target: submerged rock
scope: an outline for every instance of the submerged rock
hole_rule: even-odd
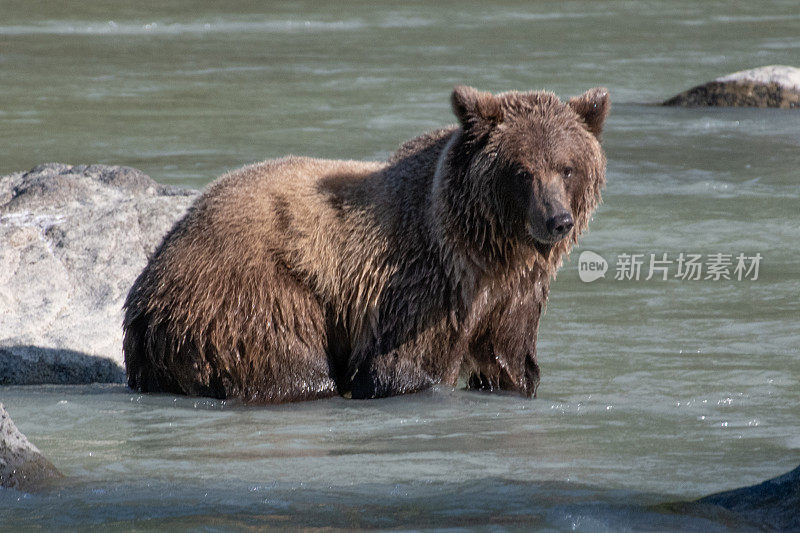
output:
[[[37,448],[18,430],[5,409],[2,403],[0,403],[0,487],[12,488],[23,491],[31,491],[53,479],[63,477],[51,462],[45,458]]]
[[[665,101],[662,105],[687,107],[706,106],[753,107],[800,108],[800,69],[788,66],[772,65],[733,73],[692,88]]]
[[[28,172],[0,177],[0,384],[124,382],[122,360],[122,305],[128,290],[165,233],[185,211],[198,193],[194,191],[160,185],[136,169],[105,165],[79,166],[52,163],[38,166]]]

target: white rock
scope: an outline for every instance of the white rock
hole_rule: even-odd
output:
[[[198,192],[162,186],[135,169],[97,165],[76,167],[60,164],[39,165],[29,172],[0,177],[0,384],[73,383],[124,381],[122,350],[122,305],[131,285],[146,263],[147,258],[171,226],[185,211]]]
[[[714,81],[721,82],[735,82],[746,81],[765,84],[774,83],[796,90],[800,90],[800,69],[794,67],[782,65],[770,65],[736,72],[715,79]]]
[[[662,105],[688,107],[750,107],[795,109],[800,108],[800,69],[790,66],[770,65],[732,73],[691,88],[664,101]]]

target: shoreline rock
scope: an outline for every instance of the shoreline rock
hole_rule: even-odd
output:
[[[715,505],[735,512],[758,524],[782,531],[800,531],[800,465],[793,470],[785,474],[756,485],[731,490],[710,495],[697,500],[697,503]]]
[[[707,106],[720,107],[745,107],[800,108],[800,69],[789,66],[771,65],[737,72],[723,76],[709,82],[694,87],[663,102],[664,106],[695,107]]]
[[[657,512],[698,517],[714,521],[736,530],[781,531],[800,531],[800,515],[797,511],[800,507],[800,465],[793,470],[784,474],[755,485],[741,487],[705,496],[695,500],[675,502],[655,505],[651,508]]]
[[[198,191],[160,185],[139,170],[125,167],[97,165],[77,166],[49,162],[31,170],[0,177],[0,385],[55,383],[124,382],[122,350],[122,304],[132,283],[144,267],[148,257],[177,219],[182,216],[197,195]]]
[[[22,491],[29,492],[45,485],[52,480],[64,477],[53,464],[43,456],[38,448],[31,443],[16,427],[2,403],[0,403],[0,487],[11,488]]]

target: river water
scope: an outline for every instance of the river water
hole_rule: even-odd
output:
[[[650,105],[712,77],[757,65],[797,63],[800,52],[800,15],[795,2],[651,2],[581,2],[415,3],[378,8],[371,3],[233,2],[87,2],[71,5],[0,0],[0,175],[46,162],[129,164],[166,183],[200,187],[229,168],[288,153],[342,158],[381,159],[410,136],[453,122],[448,105],[451,87],[461,82],[492,90],[547,88],[567,97],[601,84],[609,88],[614,105],[603,139],[609,160],[605,199],[584,239],[557,277],[540,331],[541,386],[537,400],[443,388],[407,397],[365,402],[338,399],[257,409],[207,400],[136,395],[121,385],[0,387],[0,398],[24,433],[69,477],[66,482],[34,496],[0,488],[0,525],[59,527],[245,529],[267,526],[427,528],[499,526],[592,531],[629,529],[740,530],[750,525],[722,512],[666,504],[761,481],[800,464],[800,258],[800,111],[744,109],[671,109]],[[591,250],[598,268],[607,263],[605,276],[592,282],[581,281],[578,258]],[[681,254],[702,267],[699,280],[685,279]],[[627,268],[641,260],[640,272]]]

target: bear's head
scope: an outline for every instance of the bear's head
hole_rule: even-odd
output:
[[[600,192],[605,180],[605,159],[599,139],[610,105],[607,89],[596,88],[563,103],[550,92],[508,92],[495,95],[459,85],[452,93],[452,106],[462,128],[454,138],[447,154],[449,210],[462,213],[461,233],[485,254],[504,254],[508,248],[516,249],[523,245],[547,254],[555,245],[566,251],[585,228],[600,199]]]

